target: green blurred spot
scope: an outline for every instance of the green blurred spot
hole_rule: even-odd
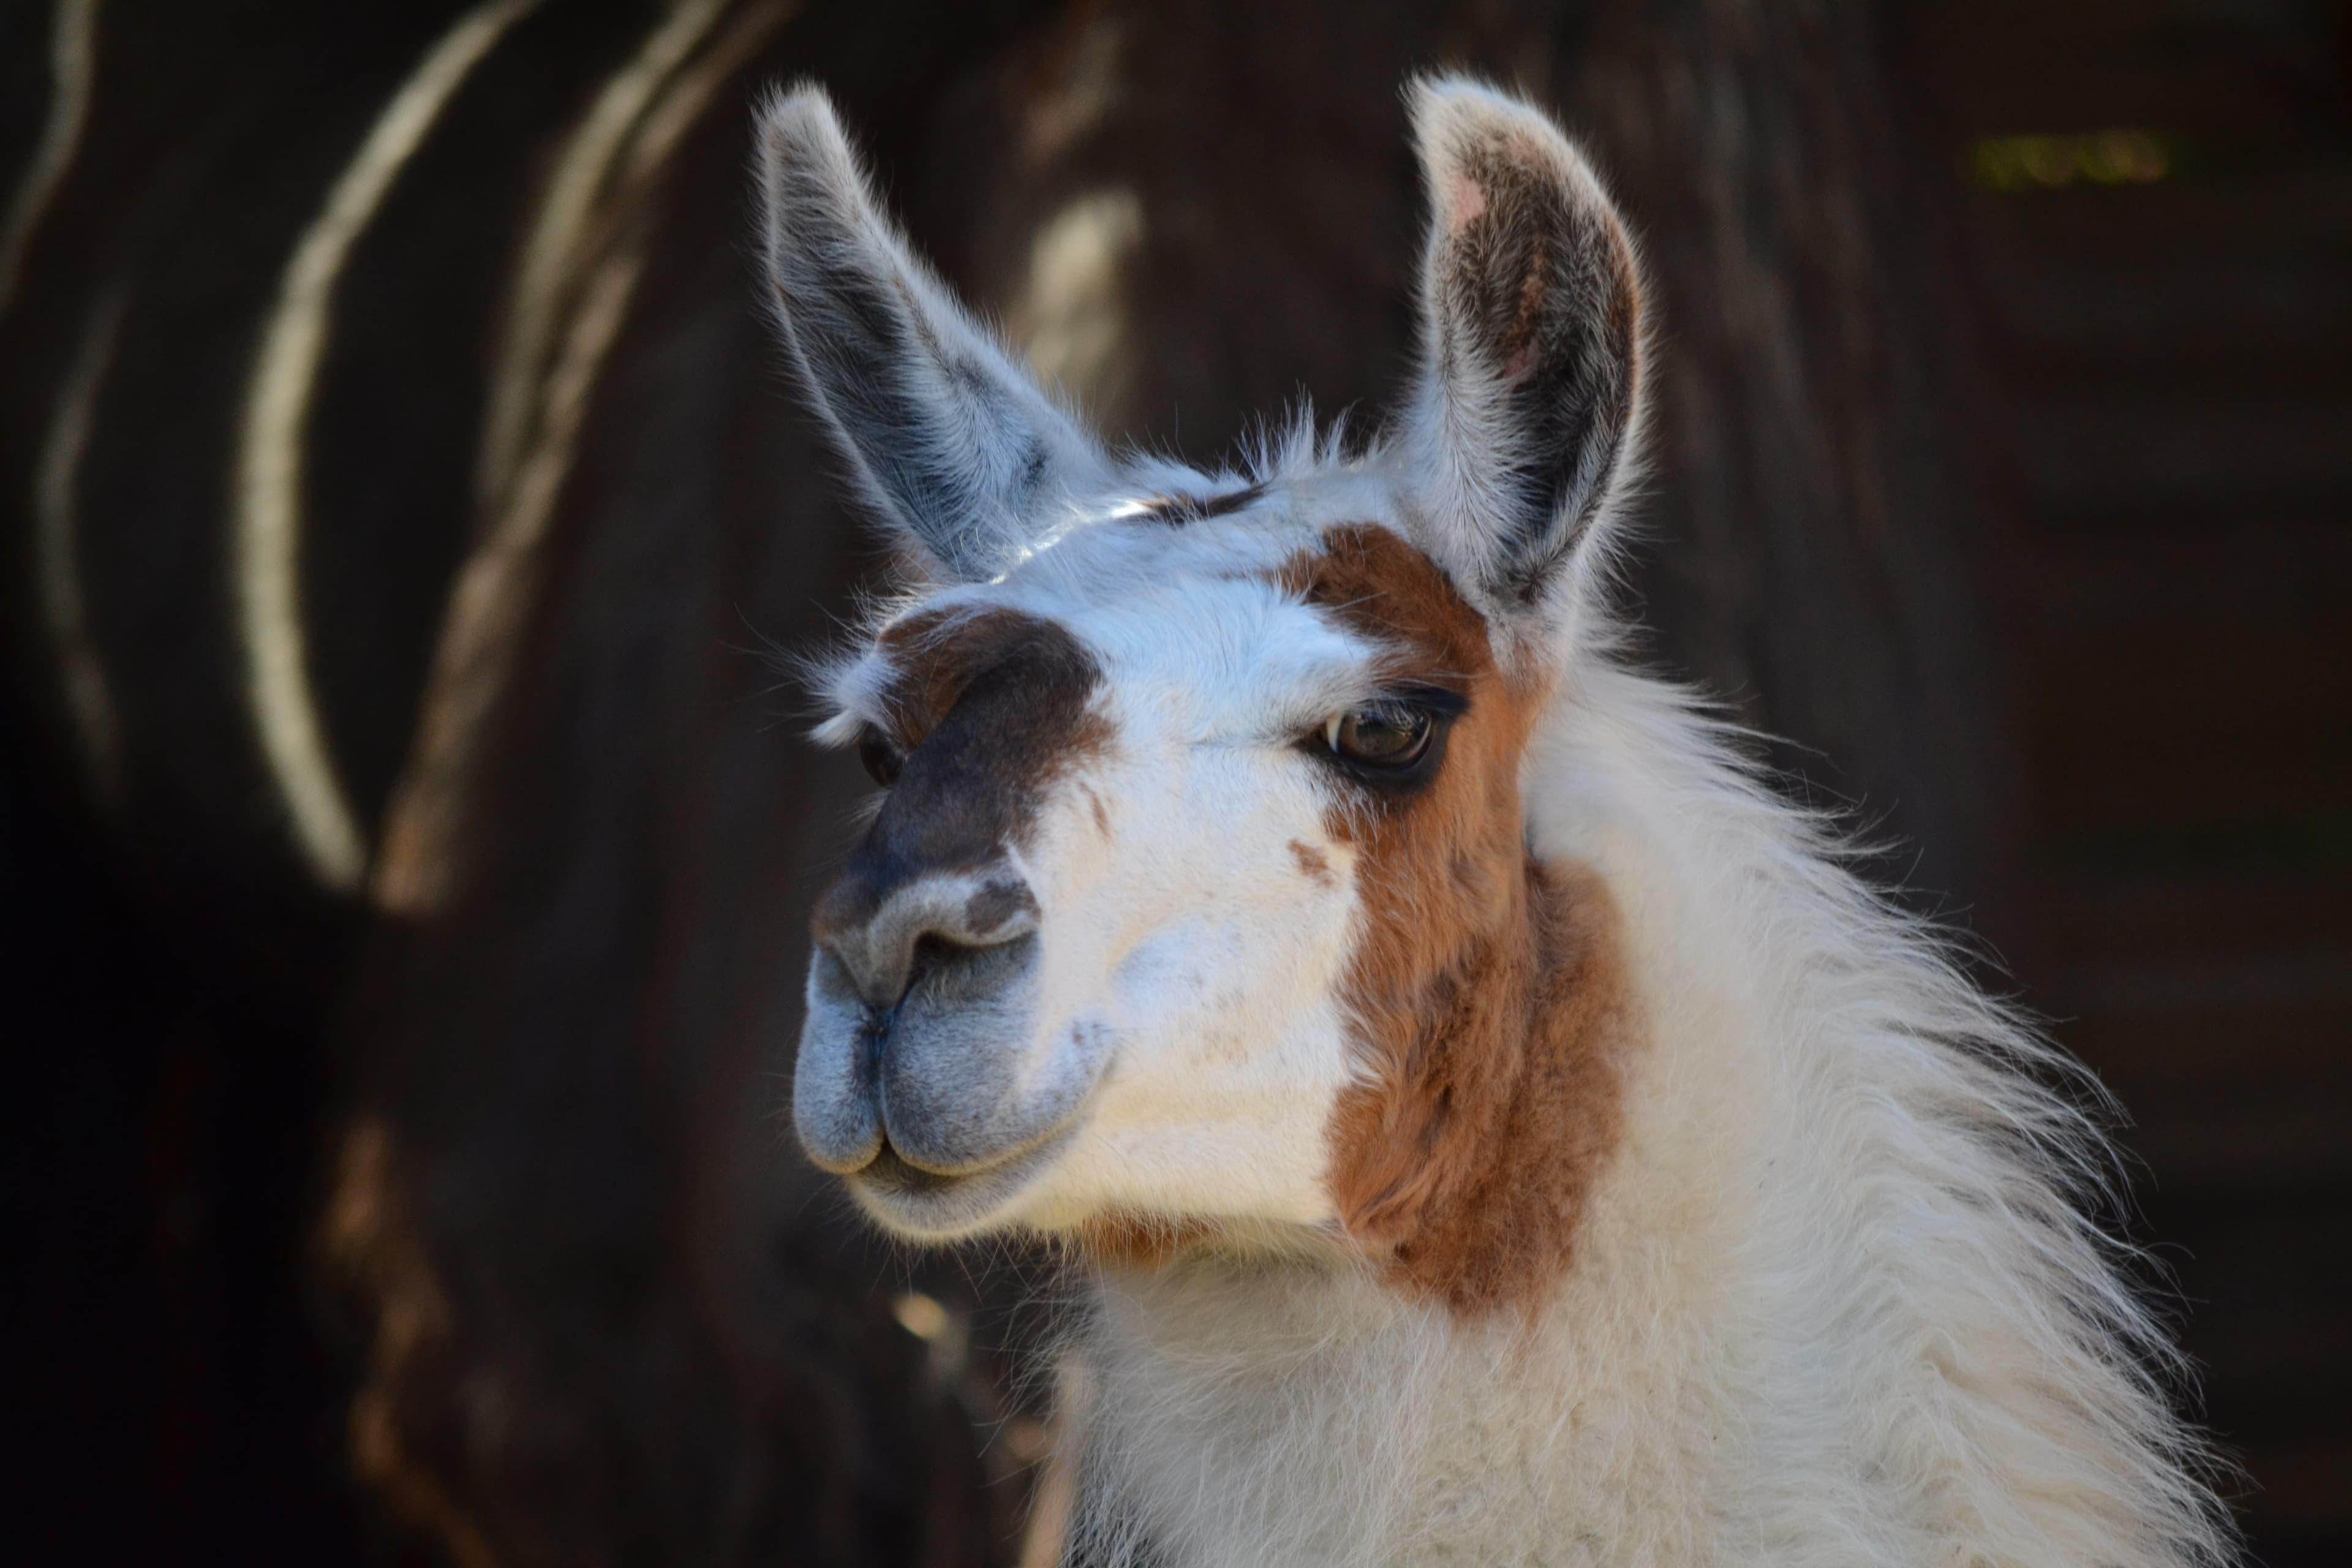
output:
[[[2160,181],[2172,172],[2176,161],[2171,138],[2145,128],[2114,128],[2088,133],[2031,133],[1981,138],[1971,146],[1964,163],[1969,182],[1981,188],[2002,193],[2059,188],[2083,182],[2106,185],[2146,184]]]
[[[2331,869],[2352,867],[2352,816],[2325,816],[2316,818],[2139,828],[2083,835],[2050,846],[2059,862],[2097,871],[2135,873],[2186,870]]]

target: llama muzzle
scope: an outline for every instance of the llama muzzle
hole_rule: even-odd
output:
[[[919,1216],[943,1205],[962,1209],[968,1178],[998,1177],[1057,1138],[1082,1108],[1104,1064],[1099,1037],[1078,1030],[1040,1042],[1038,907],[1025,883],[1007,867],[883,878],[870,858],[856,858],[820,905],[794,1096],[795,1130],[814,1163],[857,1181],[892,1212],[908,1205],[911,1228],[927,1228]]]

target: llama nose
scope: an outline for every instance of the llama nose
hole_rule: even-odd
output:
[[[1028,1147],[1065,1121],[1094,1081],[1090,1071],[1034,1078],[1029,1044],[1036,1033],[1041,914],[1030,887],[1000,858],[981,868],[869,877],[868,868],[891,866],[883,857],[857,858],[818,905],[806,1016],[794,1078],[793,1120],[803,1148],[819,1167],[846,1174],[863,1171],[887,1153],[918,1171],[948,1177],[975,1172]]]
[[[985,994],[999,984],[1006,957],[1037,929],[1038,905],[1025,880],[1003,868],[990,874],[922,877],[880,893],[855,867],[818,904],[813,931],[821,957],[837,967],[838,976],[877,1019],[889,1014],[919,983],[944,1004]]]

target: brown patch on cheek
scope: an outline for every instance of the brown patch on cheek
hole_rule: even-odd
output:
[[[1281,586],[1354,630],[1402,649],[1386,673],[1469,693],[1472,682],[1483,677],[1497,679],[1485,621],[1428,558],[1391,531],[1374,524],[1349,524],[1326,530],[1320,550],[1293,557],[1276,574]]]
[[[1570,1270],[1589,1196],[1622,1135],[1624,1057],[1639,1036],[1613,898],[1591,871],[1524,865],[1521,891],[1497,929],[1424,933],[1421,951],[1402,963],[1396,937],[1369,942],[1356,967],[1357,993],[1349,1001],[1377,1067],[1374,1079],[1346,1093],[1332,1118],[1332,1193],[1349,1235],[1386,1254],[1392,1280],[1469,1317],[1508,1307],[1531,1310]],[[1367,972],[1385,958],[1395,969],[1377,978]]]
[[[1287,847],[1302,874],[1321,887],[1329,888],[1335,885],[1336,879],[1327,858],[1318,850],[1297,839],[1291,839]]]
[[[1330,830],[1355,845],[1363,923],[1342,996],[1369,1077],[1342,1095],[1330,1121],[1329,1193],[1349,1236],[1385,1258],[1393,1283],[1467,1315],[1532,1305],[1568,1271],[1586,1200],[1620,1133],[1622,1055],[1637,1034],[1613,900],[1591,873],[1535,865],[1525,851],[1517,767],[1549,690],[1510,679],[1496,668],[1482,620],[1427,559],[1382,529],[1349,528],[1327,534],[1325,552],[1291,566],[1309,602],[1409,649],[1395,674],[1460,689],[1471,705],[1454,725],[1436,778],[1404,800],[1361,799],[1332,812]]]

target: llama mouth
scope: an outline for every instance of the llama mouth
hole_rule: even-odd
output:
[[[1041,1175],[1057,1163],[1080,1131],[1077,1118],[1003,1160],[979,1169],[950,1174],[928,1170],[907,1160],[886,1141],[871,1162],[845,1179],[858,1204],[887,1229],[916,1239],[948,1240],[990,1229]]]

